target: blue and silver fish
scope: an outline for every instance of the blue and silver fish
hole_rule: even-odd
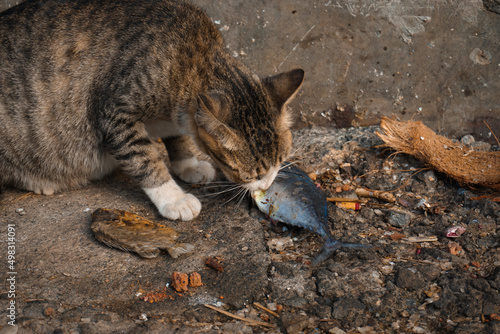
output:
[[[325,238],[325,243],[313,260],[312,264],[318,264],[327,259],[333,252],[342,247],[360,249],[372,248],[368,245],[350,243],[346,243],[333,239],[328,222],[327,201],[325,193],[317,187],[304,171],[292,165],[282,168],[270,188],[265,191],[258,190],[252,192],[252,196],[258,208],[271,219],[295,226],[307,229]]]

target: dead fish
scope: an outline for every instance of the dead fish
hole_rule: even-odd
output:
[[[317,187],[304,171],[292,165],[289,165],[281,169],[270,188],[265,191],[258,190],[251,193],[252,197],[258,208],[271,219],[295,226],[307,229],[325,238],[325,243],[313,260],[311,264],[317,264],[327,259],[333,252],[342,247],[361,249],[371,248],[371,246],[360,244],[350,243],[346,243],[333,239],[328,222],[327,202],[326,195],[322,190]]]
[[[156,258],[160,253],[160,249],[166,249],[173,259],[182,254],[191,252],[195,247],[190,244],[177,242],[177,240],[181,234],[172,228],[156,223],[135,214],[121,210],[100,208],[93,212],[92,219],[91,229],[96,239],[101,242],[111,247],[130,252],[134,252],[145,258]]]

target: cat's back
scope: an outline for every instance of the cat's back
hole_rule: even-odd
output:
[[[102,132],[95,128],[106,105],[120,103],[117,99],[123,97],[134,103],[142,103],[152,96],[160,96],[154,90],[159,82],[173,81],[171,68],[181,68],[175,62],[181,62],[188,58],[197,59],[193,54],[206,54],[206,48],[222,48],[222,38],[205,13],[193,5],[178,1],[156,0],[29,0],[0,14],[0,173],[6,175],[4,182],[30,185],[31,180],[50,179],[56,174],[63,189],[82,183],[102,174],[99,165],[102,161]],[[137,94],[133,95],[129,90],[135,84]],[[162,106],[169,103],[161,101]]]
[[[135,32],[139,29],[163,30],[174,35],[187,27],[193,30],[203,28],[210,30],[210,21],[204,12],[196,6],[183,1],[167,0],[28,0],[18,5],[0,13],[0,39],[6,39],[31,40],[35,37],[37,42],[54,39],[52,34],[63,31],[68,37],[76,31],[85,31],[90,34],[105,36],[110,33],[115,38]]]

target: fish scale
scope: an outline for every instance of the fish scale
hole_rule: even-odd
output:
[[[326,195],[308,176],[304,171],[295,166],[289,164],[285,164],[278,174],[270,188],[265,191],[258,190],[252,192],[252,197],[258,208],[272,220],[283,222],[283,223],[307,229],[325,238],[325,243],[322,248],[312,261],[313,264],[318,264],[325,260],[336,250],[342,247],[362,249],[371,248],[371,246],[361,244],[349,243],[345,243],[334,239],[332,235],[328,222],[327,199]]]

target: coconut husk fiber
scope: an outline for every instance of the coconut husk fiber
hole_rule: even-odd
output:
[[[386,145],[394,149],[399,152],[410,154],[436,170],[446,174],[463,185],[476,186],[483,186],[490,187],[496,190],[500,190],[500,152],[480,152],[460,143],[456,143],[445,137],[436,134],[421,122],[415,121],[400,122],[386,118],[383,118],[380,125],[383,131],[382,133],[377,132],[377,135],[384,141]]]

